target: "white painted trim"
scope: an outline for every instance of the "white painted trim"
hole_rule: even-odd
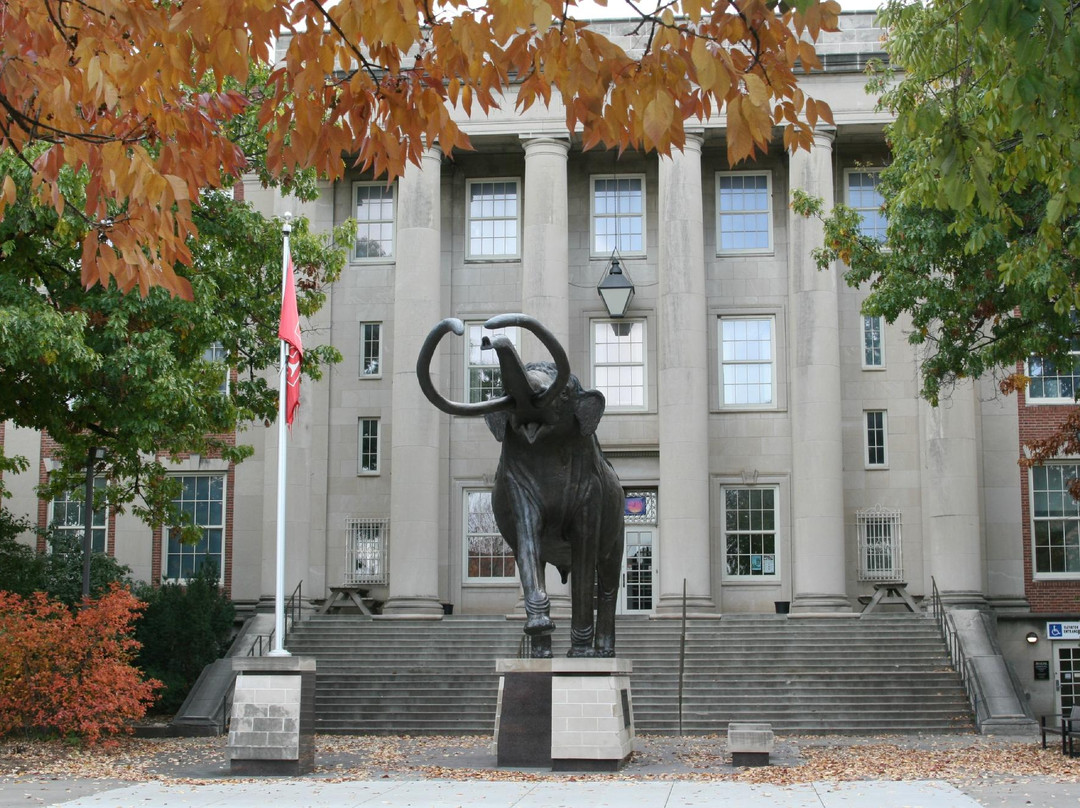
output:
[[[755,255],[774,255],[773,196],[772,170],[759,170],[757,171],[720,171],[715,173],[714,182],[715,229],[716,251],[716,256]],[[767,216],[768,227],[767,232],[768,244],[764,247],[757,247],[738,249],[724,249],[721,245],[722,238],[721,217],[722,213],[749,214],[763,213]],[[723,212],[720,205],[721,191],[721,178],[736,176],[765,176],[767,181],[766,189],[767,201],[767,207],[765,211],[753,210],[744,210]]]

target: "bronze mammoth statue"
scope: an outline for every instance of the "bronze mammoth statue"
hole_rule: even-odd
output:
[[[428,367],[439,342],[446,333],[464,334],[463,322],[449,317],[435,326],[425,340],[416,365],[421,390],[436,407],[452,415],[482,416],[502,448],[492,494],[492,505],[498,529],[514,553],[523,590],[526,613],[525,633],[532,638],[532,657],[551,657],[552,622],[544,574],[545,564],[555,565],[565,582],[570,576],[572,597],[571,656],[614,656],[615,614],[623,551],[623,493],[618,477],[602,453],[595,432],[605,408],[605,397],[597,390],[585,390],[571,373],[566,353],[551,332],[534,319],[523,314],[502,314],[486,321],[486,329],[517,326],[534,333],[555,361],[523,364],[511,341],[501,334],[482,344],[497,351],[504,395],[481,403],[451,403],[433,388]],[[594,621],[594,580],[597,589]]]

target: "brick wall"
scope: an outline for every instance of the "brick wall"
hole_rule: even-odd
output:
[[[1063,613],[1080,612],[1080,580],[1034,580],[1029,477],[1029,470],[1020,468],[1019,472],[1022,507],[1023,560],[1025,579],[1025,592],[1034,613]],[[1033,440],[1047,437],[1054,432],[1072,407],[1068,405],[1028,405],[1025,393],[1021,390],[1018,394],[1020,452],[1025,444]],[[1021,365],[1017,370],[1024,372]]]
[[[231,587],[233,552],[233,525],[235,464],[230,463],[226,472],[225,530],[223,554],[223,580],[226,593],[231,596]],[[160,584],[163,572],[164,554],[163,530],[159,527],[150,531],[151,553],[151,580],[154,585]],[[43,432],[41,438],[41,460],[39,464],[39,485],[48,482],[46,462],[58,453],[59,443]],[[108,512],[106,550],[110,556],[115,556],[116,530],[116,516],[114,510]],[[48,527],[50,500],[38,499],[37,525],[43,530]],[[45,537],[39,534],[37,544],[38,552],[47,552]],[[235,445],[236,435],[219,435],[227,445]],[[188,455],[180,455],[177,460],[188,460]],[[215,453],[207,458],[221,457],[219,453]]]

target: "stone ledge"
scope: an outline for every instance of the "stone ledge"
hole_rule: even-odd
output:
[[[563,658],[541,659],[500,658],[496,660],[496,673],[548,673],[562,676],[566,675],[593,676],[618,674],[629,675],[632,671],[632,661],[621,658]]]

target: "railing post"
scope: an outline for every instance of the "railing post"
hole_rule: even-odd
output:
[[[679,731],[680,737],[683,733],[683,693],[685,662],[687,614],[687,598],[686,594],[687,582],[685,577],[683,581],[682,600],[681,631],[679,657],[678,688],[678,719]]]

